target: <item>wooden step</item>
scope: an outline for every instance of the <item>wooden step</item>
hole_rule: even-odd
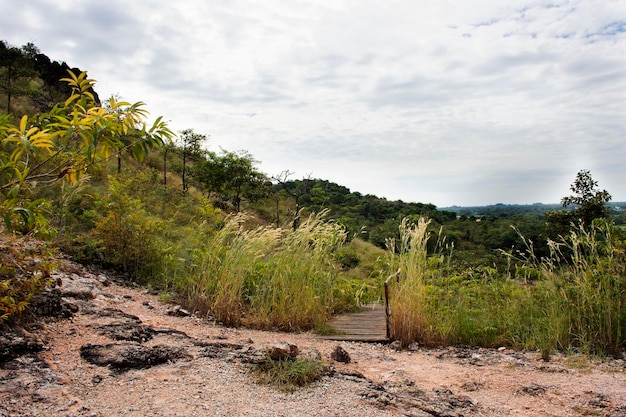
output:
[[[338,334],[321,336],[319,337],[327,340],[350,341],[375,342],[384,342],[388,341],[386,335],[386,316],[384,306],[379,304],[371,304],[363,307],[359,312],[353,313],[349,313],[336,316],[329,324]]]

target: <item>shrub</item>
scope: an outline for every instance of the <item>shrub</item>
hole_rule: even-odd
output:
[[[19,238],[8,235],[0,230],[0,322],[16,317],[25,311],[33,297],[44,290],[46,286],[54,284],[49,274],[56,264],[56,252],[43,243],[23,237]]]
[[[611,224],[605,221],[597,221],[590,229],[582,226],[571,231],[569,236],[562,238],[560,242],[550,242],[551,256],[540,261],[530,262],[529,267],[534,268],[542,277],[538,290],[541,296],[544,320],[551,325],[548,330],[553,337],[553,348],[574,348],[590,354],[617,354],[626,347],[626,279],[624,273],[626,269],[626,261],[625,257],[626,243],[613,228]]]
[[[150,214],[139,199],[131,196],[127,189],[131,183],[130,180],[118,179],[110,175],[109,180],[109,193],[106,197],[105,214],[95,225],[94,236],[101,244],[104,251],[104,260],[107,265],[119,268],[124,272],[135,278],[140,278],[145,281],[159,274],[165,246],[161,238],[161,233],[164,228],[164,222],[159,218]]]

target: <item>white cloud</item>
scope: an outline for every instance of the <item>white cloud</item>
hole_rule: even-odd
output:
[[[579,169],[587,168],[617,200],[626,200],[626,186],[620,177],[625,156],[626,76],[626,3],[620,0],[518,0],[507,2],[449,0],[434,2],[352,0],[334,1],[235,0],[224,3],[194,1],[166,3],[143,0],[96,3],[79,0],[68,2],[8,0],[11,5],[0,18],[5,39],[16,46],[33,41],[46,55],[89,71],[103,97],[116,92],[129,101],[146,101],[152,114],[165,116],[175,129],[191,128],[210,135],[212,148],[249,149],[269,175],[288,169],[339,183],[357,191],[408,201],[432,202],[438,205],[558,201]]]

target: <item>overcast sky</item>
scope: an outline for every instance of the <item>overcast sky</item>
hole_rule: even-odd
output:
[[[434,203],[438,206],[508,203],[556,203],[567,194],[578,170],[589,169],[601,188],[610,191],[614,201],[626,201],[626,1],[622,0],[437,0],[206,0],[168,1],[146,0],[1,0],[0,38],[17,47],[31,42],[51,58],[88,71],[102,99],[115,93],[128,102],[144,101],[154,117],[162,115],[176,132],[188,128],[209,136],[208,149],[247,150],[260,162],[259,169],[272,177],[285,170],[293,171],[292,179],[307,177],[327,179],[362,193],[407,201]]]

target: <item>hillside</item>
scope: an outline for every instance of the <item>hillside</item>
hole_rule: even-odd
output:
[[[544,211],[543,205],[484,207],[481,213],[460,214],[438,209],[433,204],[395,201],[359,193],[322,179],[290,179],[288,170],[275,179],[258,170],[254,157],[245,151],[210,152],[204,145],[208,137],[189,129],[174,134],[161,116],[148,124],[146,104],[122,102],[113,96],[101,105],[88,74],[69,71],[63,81],[71,94],[46,110],[30,116],[0,115],[0,214],[3,220],[2,239],[3,267],[0,271],[0,318],[12,323],[25,315],[33,296],[56,283],[49,277],[58,252],[84,264],[120,273],[126,282],[150,288],[165,302],[175,302],[203,317],[210,317],[227,326],[294,332],[329,332],[328,323],[335,314],[357,310],[363,303],[381,302],[385,284],[393,310],[390,321],[391,336],[405,349],[417,341],[424,346],[466,345],[487,348],[539,349],[544,359],[565,351],[623,358],[626,330],[624,293],[624,211],[611,210],[609,191],[601,189],[588,170],[579,170],[570,189],[574,194],[562,198],[568,208]],[[36,75],[24,73],[19,81],[32,88]],[[35,250],[25,250],[35,238],[45,239]],[[18,50],[22,57],[33,47]]]

